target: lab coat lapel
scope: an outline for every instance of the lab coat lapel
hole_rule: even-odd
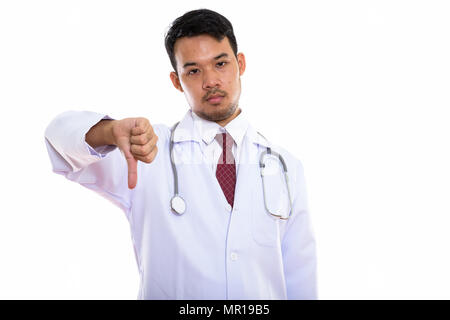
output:
[[[182,170],[204,170],[208,171],[198,175],[198,178],[205,177],[209,177],[210,182],[206,184],[210,186],[213,194],[217,194],[218,202],[222,205],[229,205],[215,175],[211,172],[209,164],[207,163],[201,138],[194,126],[194,123],[190,109],[185,115],[176,128],[174,134],[174,146],[173,150],[174,154],[174,161],[180,174],[180,194],[182,194],[181,186],[182,184],[181,180],[183,175]],[[197,192],[202,192],[201,190],[197,190]],[[205,189],[203,192],[207,192]]]
[[[257,133],[255,129],[249,124],[245,135],[244,136],[240,152],[239,163],[239,168],[237,173],[237,177],[235,193],[235,208],[251,205],[252,194],[255,188],[259,184],[254,184],[260,180],[259,169],[259,156],[262,150],[269,145],[267,141]]]

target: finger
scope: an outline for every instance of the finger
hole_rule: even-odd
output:
[[[158,138],[155,134],[147,143],[143,145],[137,144],[131,144],[131,148],[130,149],[132,154],[135,155],[144,156],[151,152],[156,145],[158,140]]]
[[[132,144],[130,150],[133,156],[145,156],[151,152],[154,146],[149,143],[148,143],[144,145],[140,145]]]
[[[158,150],[156,146],[155,147],[148,155],[144,156],[142,156],[134,155],[134,158],[140,161],[147,163],[151,163],[156,157]]]
[[[131,133],[132,137],[134,135],[140,135],[144,133],[150,128],[150,124],[148,120],[145,118],[137,118],[135,123],[135,127],[132,128]],[[153,131],[152,129],[151,131]]]
[[[118,146],[119,144],[120,149],[124,155],[127,162],[128,172],[128,186],[131,190],[132,189],[136,186],[137,182],[137,161],[133,156],[130,150],[130,144],[128,138],[124,137],[118,141]]]
[[[153,135],[151,132],[148,131],[144,133],[139,135],[133,135],[130,137],[130,141],[132,144],[143,145],[149,142]]]
[[[127,161],[128,171],[128,185],[129,189],[133,189],[137,184],[137,161],[134,157],[129,151],[127,155],[127,153],[125,153],[125,157]]]

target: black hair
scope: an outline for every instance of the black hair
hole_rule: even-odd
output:
[[[187,12],[183,15],[174,20],[165,36],[165,45],[170,61],[175,72],[177,72],[174,51],[175,42],[180,38],[185,37],[191,37],[204,34],[210,35],[219,41],[227,37],[235,56],[237,56],[237,44],[232,25],[230,21],[219,13],[206,9],[200,9]]]

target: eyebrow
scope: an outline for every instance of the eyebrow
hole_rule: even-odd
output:
[[[222,53],[217,56],[213,58],[215,59],[213,60],[218,60],[225,57],[228,57],[228,54],[226,53]],[[183,67],[184,68],[191,66],[194,66],[199,65],[195,62],[188,62],[184,64]]]

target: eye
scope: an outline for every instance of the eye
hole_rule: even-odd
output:
[[[189,75],[193,75],[197,73],[198,73],[199,69],[193,69],[189,71],[188,74]]]
[[[228,62],[222,61],[220,63],[219,61],[216,65],[216,66],[221,67],[226,66],[224,65]]]

